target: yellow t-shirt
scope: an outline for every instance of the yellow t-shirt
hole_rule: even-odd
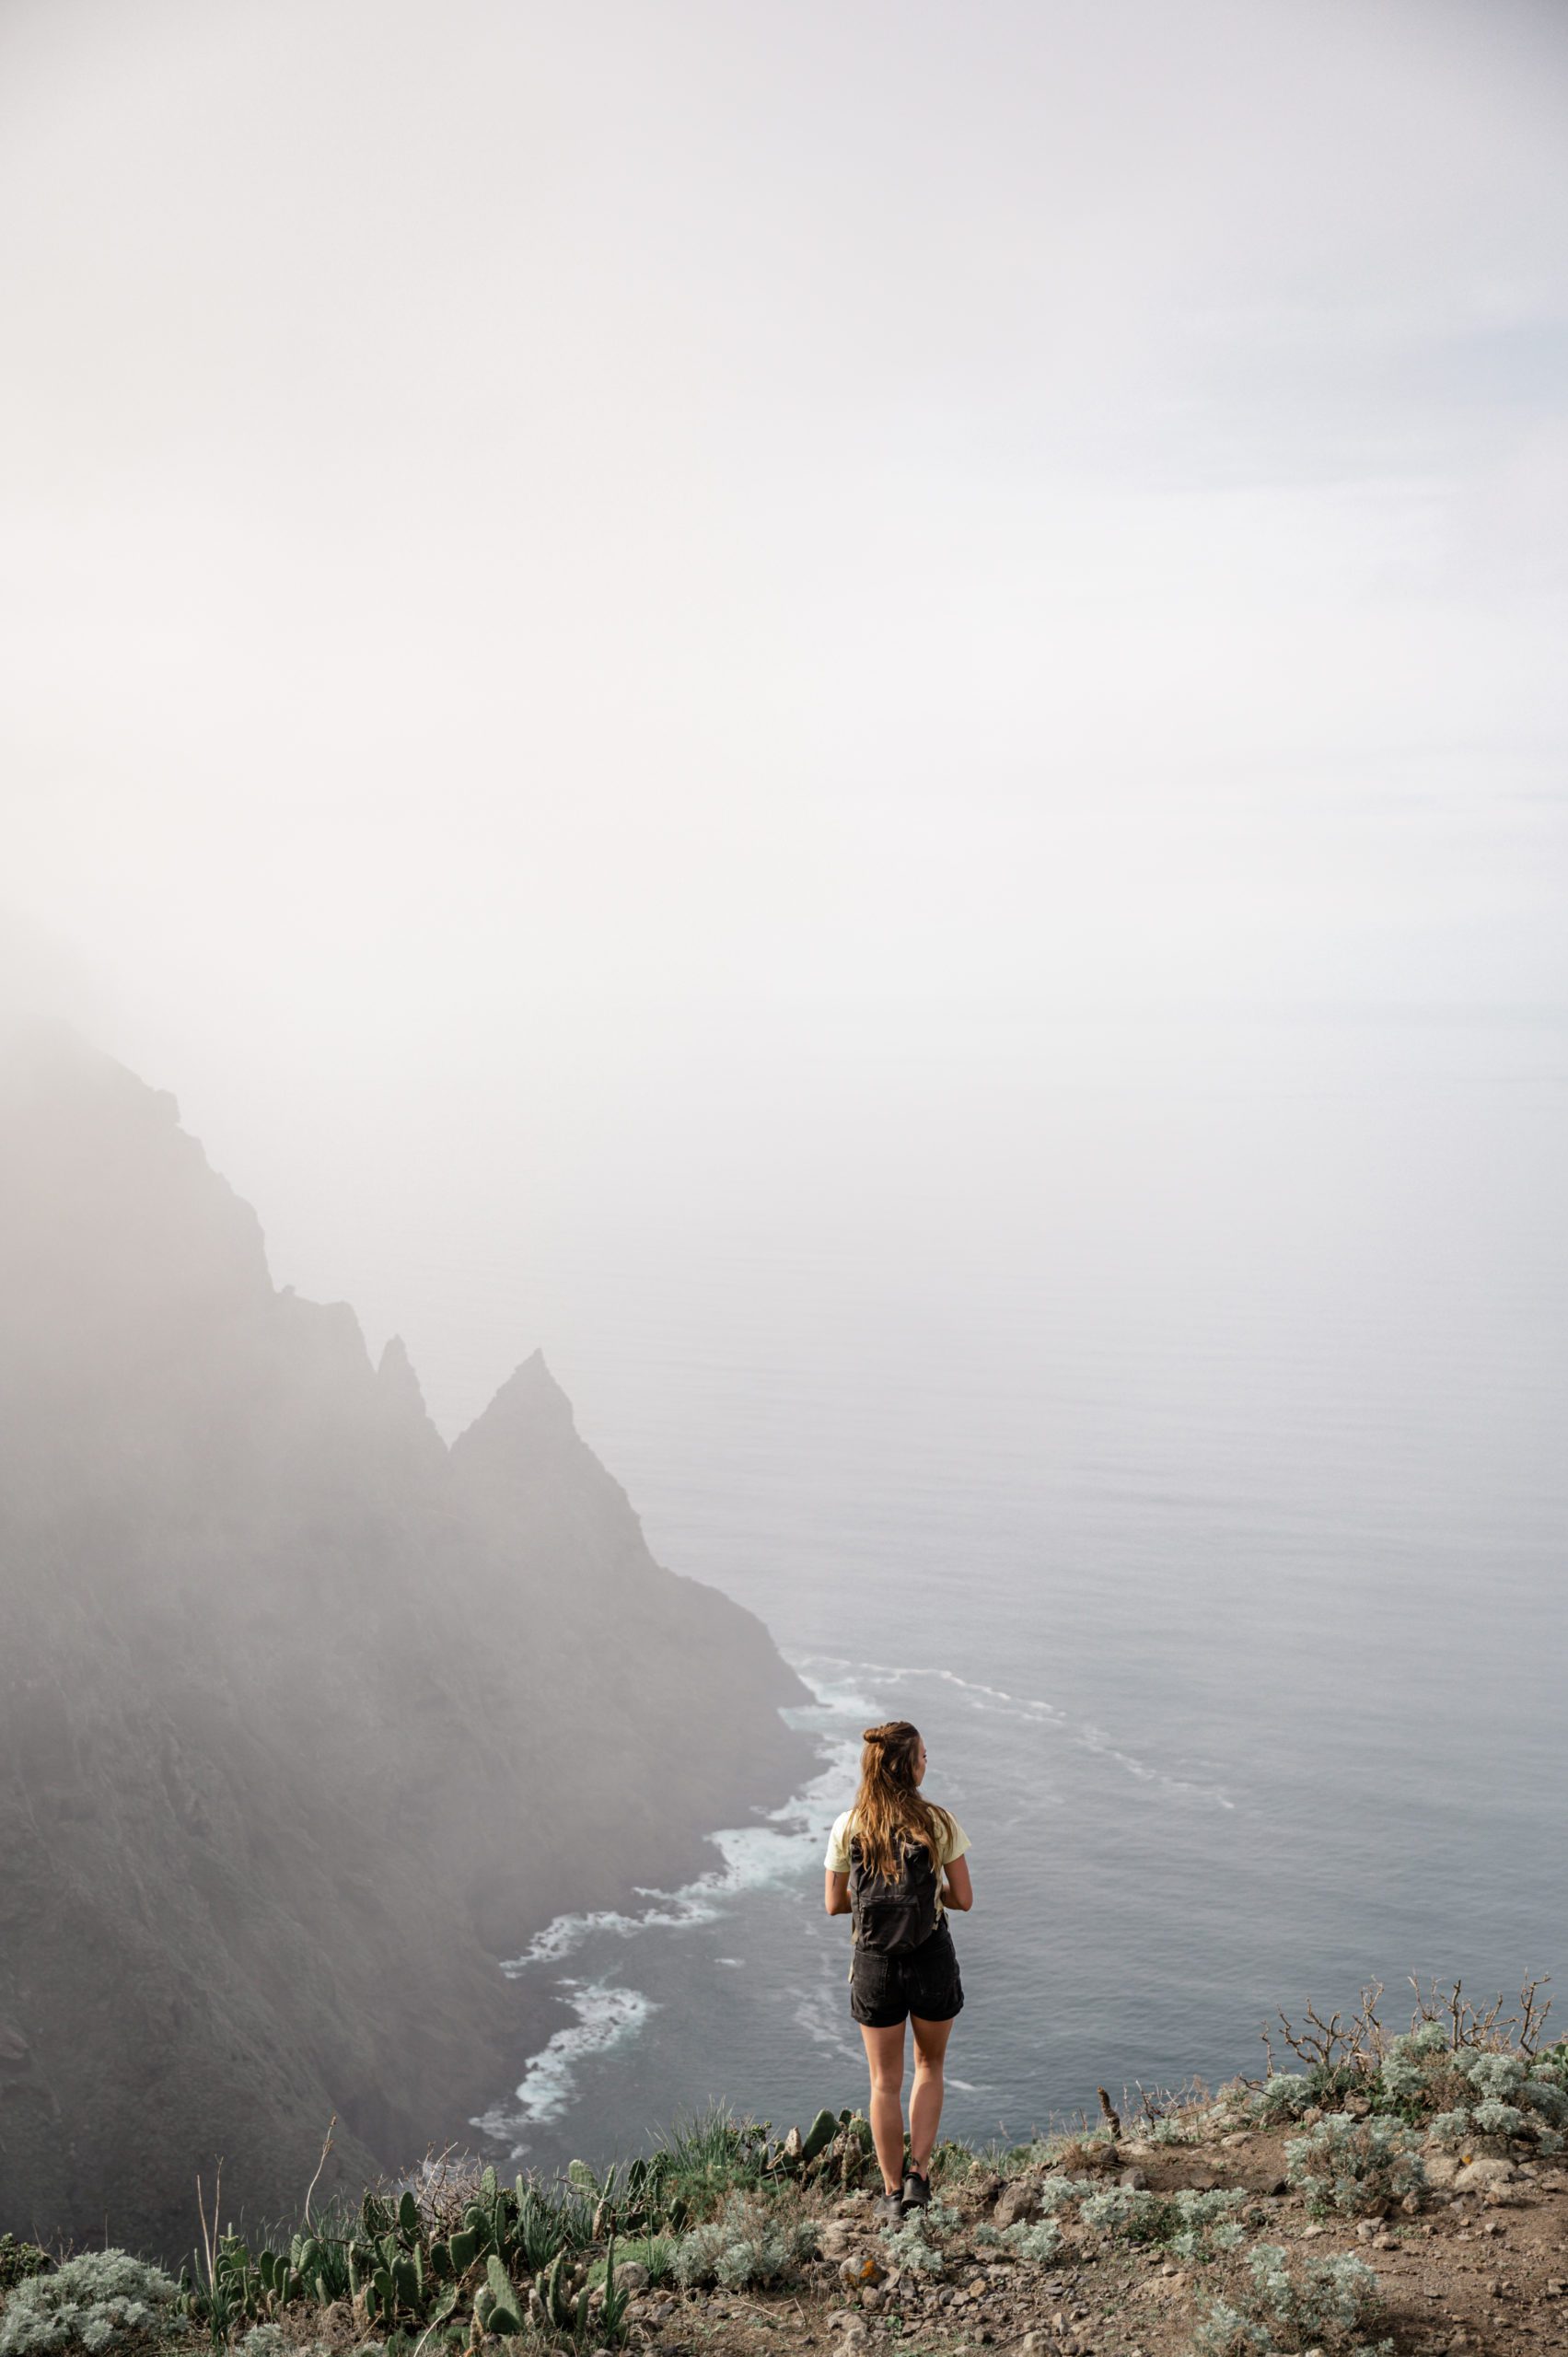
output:
[[[848,1844],[854,1808],[843,1811],[835,1820],[830,1831],[825,1864],[829,1871],[846,1875],[852,1870]],[[942,1843],[942,1854],[935,1860],[938,1875],[954,1860],[970,1850],[970,1839],[949,1812],[950,1834]],[[938,1896],[937,1912],[940,1916],[946,1911]]]

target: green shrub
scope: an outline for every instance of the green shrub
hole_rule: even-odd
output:
[[[1207,2258],[1213,2250],[1232,2247],[1241,2237],[1236,2213],[1247,2204],[1247,2193],[1231,2189],[1183,2189],[1168,2194],[1116,2185],[1101,2189],[1081,2199],[1078,2214],[1084,2225],[1111,2239],[1144,2245],[1167,2244],[1188,2261]]]
[[[673,2272],[682,2285],[714,2283],[726,2288],[740,2289],[772,2283],[794,2272],[800,2260],[814,2253],[818,2235],[813,2223],[787,2216],[754,2196],[735,2192],[729,2196],[719,2217],[683,2235],[675,2252]]]
[[[673,2276],[678,2247],[675,2237],[655,2235],[626,2240],[616,2245],[616,2267],[631,2262],[640,2264],[647,2272],[650,2287],[668,2282]],[[591,2287],[598,2288],[605,2280],[607,2259],[599,2257],[590,2267],[587,2279]]]
[[[297,2346],[277,2323],[266,2322],[250,2328],[234,2345],[238,2357],[289,2357]]]
[[[1285,2144],[1287,2180],[1304,2193],[1313,2215],[1382,2216],[1397,2206],[1407,2195],[1419,2194],[1425,2182],[1425,2172],[1414,2148],[1416,2141],[1411,2131],[1385,2116],[1375,2115],[1363,2119],[1343,2113],[1329,2116],[1302,2136]]]
[[[1461,2150],[1483,2140],[1533,2139],[1544,2153],[1560,2150],[1568,2116],[1568,2065],[1558,2047],[1532,2059],[1519,2051],[1456,2046],[1442,2024],[1427,2022],[1391,2042],[1380,2062],[1373,2100],[1378,2109],[1426,2126],[1436,2143]]]
[[[5,2294],[20,2282],[47,2270],[50,2264],[48,2253],[36,2244],[17,2240],[10,2233],[0,2235],[0,2295]]]
[[[1315,2100],[1310,2084],[1304,2073],[1282,2073],[1272,2075],[1248,2093],[1244,2107],[1247,2118],[1261,2127],[1275,2127],[1297,2120]]]
[[[0,2357],[28,2357],[29,2352],[78,2346],[96,2352],[124,2333],[153,2328],[167,2317],[179,2288],[165,2272],[120,2250],[88,2252],[68,2259],[52,2273],[29,2275],[10,2293],[0,2325]]]
[[[1002,2231],[998,2237],[999,2242],[1020,2258],[1039,2264],[1049,2265],[1056,2262],[1063,2246],[1061,2229],[1053,2218],[1048,2218],[1033,2223],[1021,2221]]]
[[[1454,2050],[1446,2034],[1435,2025],[1393,2043],[1381,2069],[1381,2097],[1408,2119],[1425,2122],[1431,2142],[1455,2151],[1526,2137],[1547,2154],[1562,2149],[1563,2125],[1568,2122],[1568,2093],[1557,2074],[1556,2049],[1535,2059],[1506,2050]]]
[[[879,2245],[888,2266],[915,2272],[939,2273],[946,2265],[943,2251],[930,2239],[932,2232],[941,2230],[929,2223],[929,2212],[916,2209],[908,2215],[900,2228],[882,2233]],[[992,2228],[991,2239],[1001,2239]]]
[[[1249,2250],[1224,2295],[1210,2301],[1194,2334],[1193,2347],[1199,2357],[1265,2357],[1316,2349],[1334,2357],[1389,2357],[1392,2340],[1370,2341],[1363,2337],[1376,2323],[1379,2306],[1377,2280],[1366,2262],[1352,2255],[1301,2258],[1274,2245],[1261,2244]]]
[[[1109,2242],[1168,2246],[1187,2260],[1201,2260],[1233,2247],[1242,2238],[1237,2215],[1250,2197],[1236,2189],[1184,2189],[1168,2194],[1107,2183],[1097,2178],[1063,2179],[1048,2179],[1039,2188],[1043,2217],[1033,2224],[1023,2221],[1002,2230],[988,2224],[976,2228],[971,2238],[979,2244],[1009,2249],[1021,2258],[1048,2265],[1057,2260],[1063,2247],[1058,2215],[1075,2207],[1081,2223]],[[897,2249],[900,2237],[884,2237],[889,2250]]]
[[[1568,2038],[1543,2049],[1532,2058],[1530,2065],[1531,2073],[1536,2080],[1552,2083],[1568,2091]]]

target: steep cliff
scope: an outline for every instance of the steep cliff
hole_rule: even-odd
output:
[[[687,1876],[709,1860],[703,1831],[784,1797],[807,1762],[778,1706],[806,1698],[757,1620],[720,1594],[656,1565],[627,1499],[575,1432],[569,1403],[535,1356],[449,1452],[432,1426],[400,1342],[373,1368],[353,1312],[273,1289],[258,1222],[180,1127],[174,1100],[65,1036],[8,1051],[0,1082],[0,2224],[61,2233],[178,2247],[189,2242],[195,2173],[225,2156],[225,2211],[294,2212],[332,2111],[343,2119],[333,2165],[354,2184],[450,2136],[510,2078],[528,2040],[521,1994],[496,1968],[553,1914]]]

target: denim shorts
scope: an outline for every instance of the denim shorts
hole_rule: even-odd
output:
[[[920,1947],[892,1955],[854,1946],[850,1971],[851,2012],[855,2021],[866,2026],[884,2027],[900,2025],[910,2015],[936,2023],[956,2017],[964,2003],[959,1969],[951,1934],[945,1915]]]

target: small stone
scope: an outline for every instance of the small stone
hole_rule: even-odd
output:
[[[874,2310],[881,2305],[883,2295],[881,2289],[875,2283],[869,2283],[861,2291],[860,2297],[862,2309]]]
[[[647,2289],[650,2280],[647,2268],[636,2261],[627,2261],[617,2265],[615,2271],[615,2282],[618,2291],[635,2293]]]
[[[1383,2252],[1397,2251],[1400,2247],[1399,2237],[1393,2233],[1385,2231],[1376,2235],[1374,2239],[1374,2248]]]
[[[1455,2191],[1488,2192],[1508,2186],[1515,2177],[1514,2165],[1506,2159],[1481,2156],[1460,2166],[1452,2181]]]
[[[1020,2178],[1005,2185],[996,2200],[993,2221],[998,2228],[1005,2228],[1016,2223],[1034,2220],[1040,2215],[1040,2193],[1038,2180]]]
[[[1327,2231],[1322,2222],[1311,2221],[1302,2230],[1303,2239],[1316,2238],[1322,2235]]]

